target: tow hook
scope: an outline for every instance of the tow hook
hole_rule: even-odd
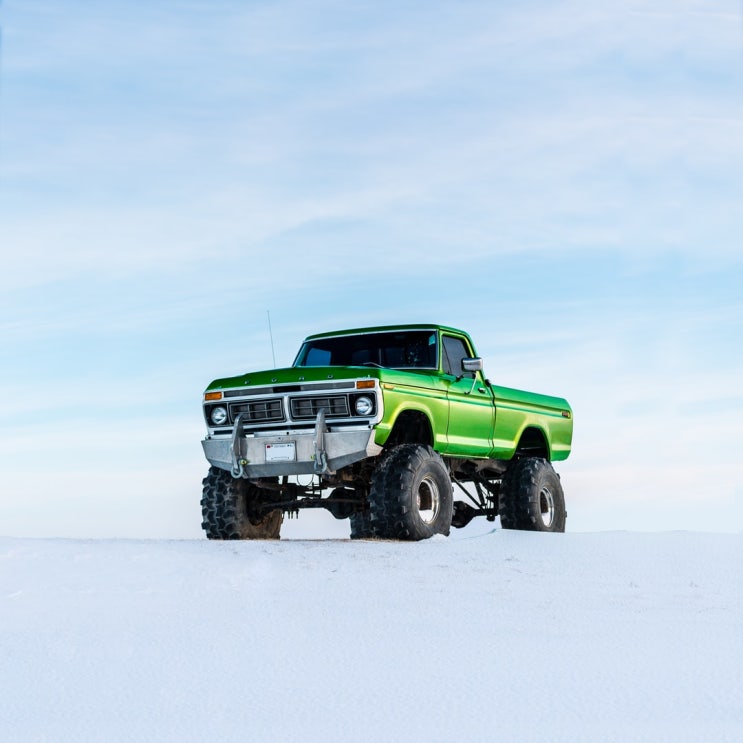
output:
[[[324,436],[328,431],[325,420],[325,408],[321,408],[318,413],[316,419],[314,447],[315,445],[314,464],[313,466],[315,473],[320,474],[328,471],[327,458],[325,447]]]
[[[232,457],[232,464],[231,473],[234,478],[247,477],[245,469],[249,461],[241,456],[240,447],[240,433],[243,429],[243,423],[244,413],[240,413],[236,418],[232,435],[231,449]]]

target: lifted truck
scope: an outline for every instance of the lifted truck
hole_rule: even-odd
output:
[[[208,431],[202,446],[211,467],[203,482],[202,525],[209,539],[278,539],[284,514],[294,515],[304,508],[325,508],[337,519],[350,519],[351,538],[419,540],[466,526],[477,515],[492,521],[499,515],[502,528],[559,532],[565,529],[566,512],[562,487],[551,462],[566,459],[570,453],[573,425],[571,408],[565,399],[496,386],[483,376],[483,363],[467,333],[446,326],[425,324],[376,327],[309,335],[290,368],[249,373],[212,382],[204,393],[203,410]],[[299,484],[296,475],[311,475],[310,484]],[[454,485],[466,500],[454,500]]]

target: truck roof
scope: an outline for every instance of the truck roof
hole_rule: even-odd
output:
[[[310,335],[305,338],[306,341],[321,338],[348,335],[356,335],[369,333],[401,331],[406,330],[439,330],[451,332],[468,337],[470,336],[465,331],[448,326],[430,323],[408,323],[393,325],[377,326],[362,328],[348,329],[319,333]]]

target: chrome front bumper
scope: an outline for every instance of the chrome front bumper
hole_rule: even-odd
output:
[[[288,475],[313,474],[331,474],[344,467],[380,453],[383,448],[374,443],[374,429],[327,431],[324,413],[321,409],[317,417],[314,430],[280,435],[240,435],[243,429],[242,415],[236,420],[232,437],[208,438],[203,440],[202,444],[206,458],[213,466],[230,471],[234,477],[254,478]]]

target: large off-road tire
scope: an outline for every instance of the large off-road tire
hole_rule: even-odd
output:
[[[499,514],[502,528],[509,529],[556,532],[564,532],[566,517],[564,495],[560,481],[550,462],[541,458],[530,457],[517,460],[510,464],[501,482]]]
[[[242,478],[233,478],[229,472],[215,467],[210,467],[208,475],[203,481],[203,492],[201,501],[203,521],[202,525],[208,539],[279,539],[283,516],[281,509],[275,509],[264,515],[259,511],[258,506],[261,501],[271,497],[269,492]]]
[[[437,534],[449,535],[453,511],[453,497],[451,479],[442,458],[429,446],[413,444],[403,444],[391,450],[384,458],[373,474],[369,496],[371,524],[375,536],[381,538],[418,541]]]
[[[368,539],[374,537],[374,532],[371,523],[370,511],[367,509],[366,511],[353,513],[350,517],[350,539]]]

